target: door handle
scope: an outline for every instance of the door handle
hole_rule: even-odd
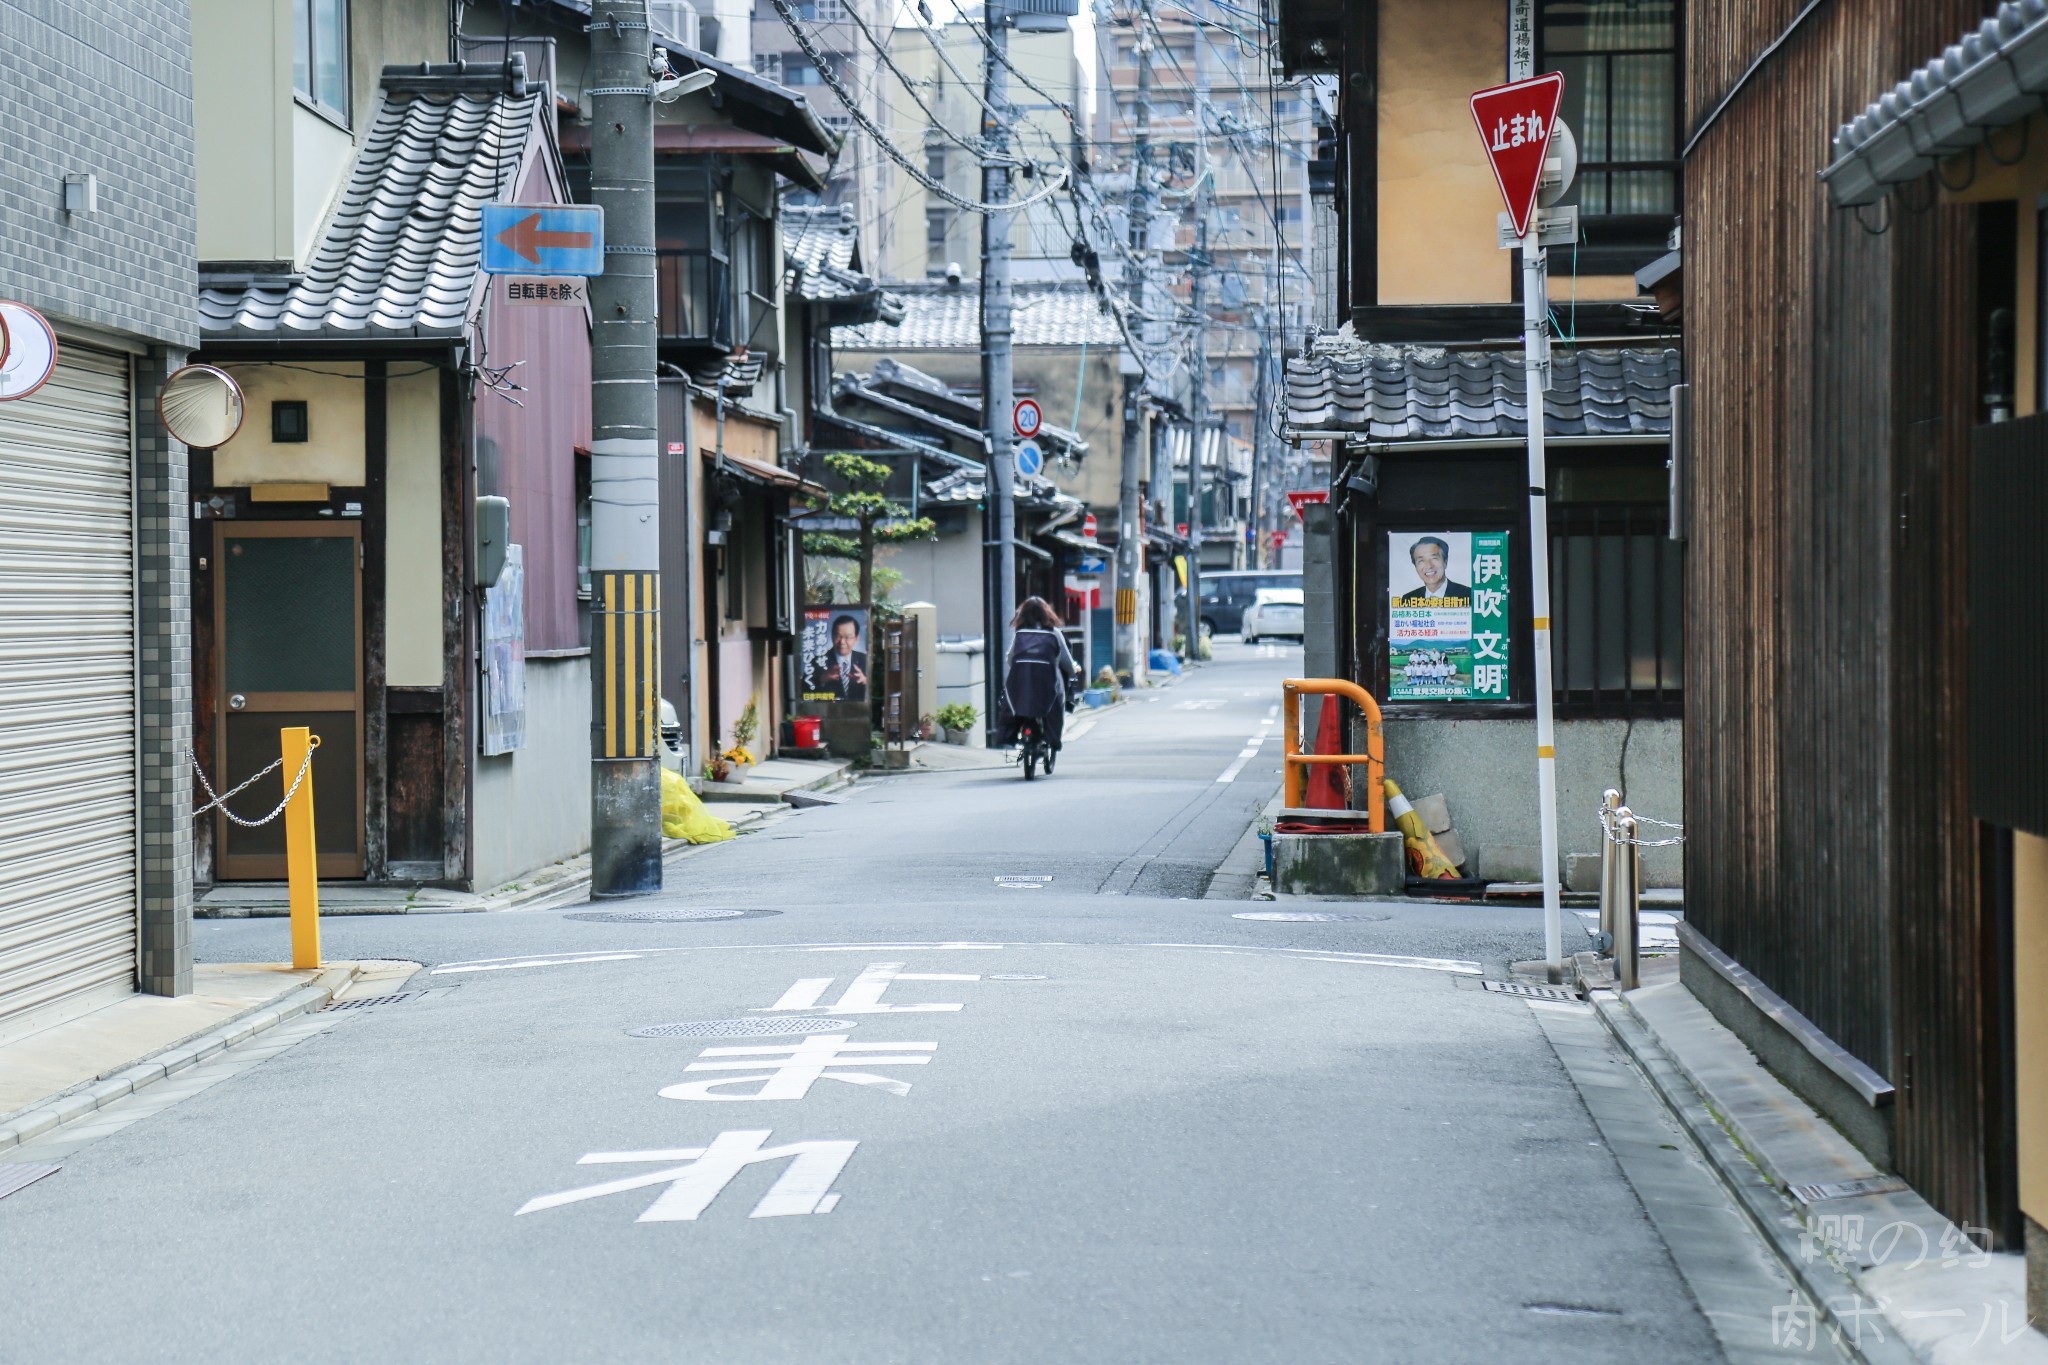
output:
[[[237,693],[230,696],[227,703],[230,710],[239,712],[246,707],[247,701],[245,695]]]

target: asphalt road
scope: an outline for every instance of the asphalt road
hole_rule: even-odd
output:
[[[922,1362],[1704,1361],[1770,1359],[1771,1309],[1785,1294],[1640,1084],[1571,1005],[1546,1008],[1474,987],[1541,948],[1533,912],[1464,906],[1316,905],[1359,917],[1315,924],[1234,918],[1275,904],[1202,898],[1215,868],[1276,789],[1278,688],[1299,652],[1224,643],[1214,665],[1095,720],[1045,781],[1007,770],[866,779],[841,806],[795,813],[685,860],[664,897],[601,907],[330,920],[328,953],[428,963],[401,1002],[321,1015],[196,1067],[169,1102],[121,1101],[89,1141],[55,1133],[7,1157],[63,1162],[63,1171],[0,1201],[0,1360]],[[204,960],[270,960],[283,949],[281,920],[197,925]],[[660,923],[646,914],[673,911],[745,913]]]

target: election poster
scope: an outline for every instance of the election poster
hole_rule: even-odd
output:
[[[1506,532],[1388,532],[1389,617],[1388,621],[1389,673],[1385,695],[1392,701],[1508,700],[1509,586]]]
[[[805,607],[800,639],[803,701],[866,702],[869,694],[868,659],[869,612],[865,606],[845,604]]]

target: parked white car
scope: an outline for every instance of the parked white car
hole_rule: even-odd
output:
[[[1304,636],[1304,594],[1300,588],[1262,588],[1257,591],[1252,603],[1245,608],[1242,619],[1241,637],[1247,644],[1268,637],[1289,637],[1300,641]]]

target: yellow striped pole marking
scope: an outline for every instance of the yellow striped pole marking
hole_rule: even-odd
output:
[[[1555,759],[1555,750],[1553,745],[1539,745],[1537,750],[1539,759]]]

